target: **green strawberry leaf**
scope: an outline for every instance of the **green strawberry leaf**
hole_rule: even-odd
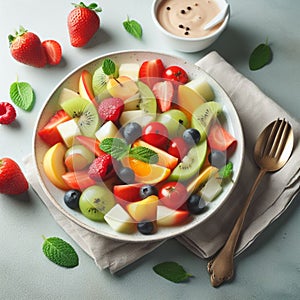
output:
[[[257,70],[263,67],[272,61],[272,51],[269,45],[267,40],[266,43],[263,43],[257,46],[252,52],[249,59],[249,66],[250,70]]]
[[[42,248],[43,252],[47,258],[56,264],[60,266],[68,268],[72,268],[78,266],[79,262],[79,259],[77,254],[72,246],[68,243],[61,239],[57,237],[53,237],[45,238],[43,235],[44,242]]]
[[[128,16],[127,19],[127,20],[123,22],[123,26],[127,32],[133,36],[138,39],[141,39],[142,37],[142,28],[140,24],[136,21],[134,20],[130,20]]]
[[[175,283],[179,283],[185,281],[189,278],[193,276],[192,275],[187,273],[182,266],[175,262],[163,262],[153,267],[154,272],[166,279]]]
[[[31,111],[34,105],[35,99],[34,91],[33,90],[30,84],[26,82],[21,82],[15,81],[17,82],[12,83],[10,87],[10,97],[11,99],[17,106],[26,111]]]

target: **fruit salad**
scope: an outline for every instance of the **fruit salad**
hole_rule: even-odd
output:
[[[128,62],[117,65],[111,58],[105,58],[93,73],[86,70],[81,71],[77,90],[62,88],[57,100],[59,108],[55,113],[38,131],[38,137],[49,146],[43,158],[44,172],[52,184],[64,191],[65,208],[79,211],[87,218],[95,222],[104,222],[117,232],[127,234],[138,232],[147,235],[156,233],[161,227],[176,226],[190,222],[193,218],[209,209],[209,203],[218,197],[226,184],[230,184],[234,167],[230,159],[236,148],[237,140],[224,126],[223,106],[215,100],[215,93],[210,84],[202,79],[189,80],[189,75],[182,67],[174,65],[168,66],[159,58],[142,62],[141,64]]]

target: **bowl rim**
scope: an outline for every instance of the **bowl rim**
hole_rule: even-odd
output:
[[[163,0],[154,0],[152,4],[151,11],[151,13],[152,19],[155,24],[159,30],[167,36],[176,40],[184,42],[195,42],[206,41],[211,39],[219,35],[226,28],[229,21],[230,15],[230,6],[229,8],[225,18],[224,19],[220,27],[215,31],[210,34],[206,35],[206,36],[190,38],[192,37],[181,37],[174,34],[166,30],[159,22],[156,16],[156,11],[158,6]],[[227,3],[227,2],[228,1],[224,0],[223,1]]]
[[[227,97],[230,100],[230,98],[219,83],[210,75],[195,64],[181,57],[169,53],[154,51],[135,49],[137,50],[124,50],[105,53],[91,59],[75,68],[60,80],[56,86],[52,90],[40,110],[34,127],[32,143],[34,168],[36,169],[37,176],[40,186],[50,201],[58,210],[60,212],[69,219],[84,229],[110,239],[118,241],[138,243],[143,242],[154,242],[176,237],[194,228],[211,218],[225,203],[233,192],[235,185],[232,186],[224,199],[207,217],[197,224],[189,225],[191,222],[179,226],[181,229],[176,233],[167,234],[163,236],[159,236],[156,234],[144,236],[143,234],[141,238],[135,239],[132,234],[121,234],[112,230],[109,234],[98,230],[80,220],[67,211],[53,196],[46,186],[40,173],[36,154],[37,150],[36,144],[37,142],[37,133],[42,114],[56,92],[60,88],[65,84],[67,80],[81,70],[101,59],[108,57],[119,55],[130,54],[134,55],[139,54],[148,54],[155,55],[159,57],[163,56],[183,62],[187,64],[193,65],[193,68],[198,69],[210,79]],[[242,170],[242,166],[244,162],[245,150],[245,146],[243,130],[238,114],[232,102],[230,101],[230,105],[233,110],[235,116],[240,134],[239,143],[241,147],[239,161],[239,167],[235,173],[235,184],[238,180]]]

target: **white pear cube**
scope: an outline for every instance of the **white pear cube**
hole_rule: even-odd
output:
[[[96,132],[95,135],[97,139],[101,142],[106,138],[109,138],[120,137],[120,135],[118,129],[115,124],[111,121],[108,121],[102,125]]]
[[[142,110],[133,110],[129,111],[123,111],[123,112],[120,117],[119,121],[122,126],[123,126],[130,122],[136,122],[142,126],[143,127],[154,120],[156,116],[153,114],[146,113]]]
[[[74,144],[76,135],[77,136],[82,134],[77,124],[75,119],[72,119],[58,125],[57,128],[65,144],[68,148],[72,146]]]
[[[213,176],[209,178],[207,182],[204,186],[199,192],[200,196],[207,202],[211,202],[212,201],[221,193],[223,189],[218,179],[214,176]]]
[[[210,101],[214,100],[215,96],[212,88],[208,82],[202,78],[196,78],[187,83],[186,82],[186,86],[190,88],[196,92],[198,94],[203,97],[206,101]]]
[[[114,231],[124,233],[133,233],[136,229],[135,221],[130,217],[130,216],[123,208],[120,204],[116,204],[113,208],[106,213],[104,217],[105,221],[109,224]]]
[[[139,71],[140,67],[139,64],[135,63],[122,63],[119,68],[119,76],[126,76],[130,78],[135,81],[137,81],[139,77]]]

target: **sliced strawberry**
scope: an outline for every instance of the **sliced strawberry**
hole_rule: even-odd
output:
[[[135,183],[133,184],[129,184],[115,185],[113,188],[113,192],[116,199],[118,203],[122,205],[124,208],[128,203],[129,202],[133,202],[141,200],[140,193],[140,188],[145,184],[141,183]]]
[[[71,117],[63,110],[59,110],[51,117],[45,126],[38,131],[38,135],[50,146],[52,146],[57,143],[59,142],[63,142],[63,141],[59,132],[57,129],[57,125],[58,125],[71,119]]]
[[[230,153],[234,150],[237,144],[237,140],[223,127],[218,123],[215,123],[210,129],[208,137],[208,143],[211,149],[217,150],[220,151],[226,151]]]
[[[64,181],[70,188],[71,189],[83,190],[88,187],[96,184],[96,182],[92,179],[90,177],[87,170],[81,170],[83,171],[69,172],[68,172],[62,175],[62,177]]]
[[[161,80],[165,68],[161,59],[154,59],[156,60],[151,60],[143,62],[140,68],[139,73],[139,79],[145,83],[151,88],[152,88],[154,84],[160,80]]]
[[[172,103],[174,93],[174,89],[173,84],[169,81],[161,81],[163,82],[158,82],[154,84],[152,90],[157,100],[157,103],[161,112],[166,112],[164,111],[170,110]]]
[[[95,154],[97,157],[102,155],[106,153],[100,149],[100,143],[97,139],[85,136],[79,135],[80,136],[76,136],[76,139],[83,145]]]
[[[57,41],[53,40],[47,40],[42,42],[42,46],[44,49],[46,53],[48,64],[52,65],[56,65],[60,63],[62,56],[62,49],[60,45]]]

